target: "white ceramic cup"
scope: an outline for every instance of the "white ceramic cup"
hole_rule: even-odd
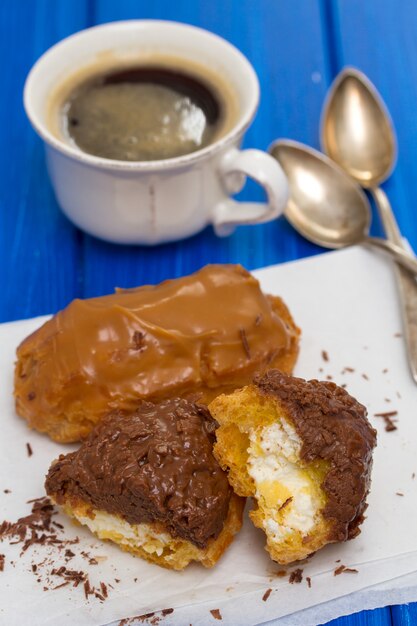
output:
[[[26,112],[35,130],[45,142],[48,168],[57,199],[66,216],[83,230],[102,239],[118,243],[153,244],[180,239],[193,235],[212,222],[217,235],[228,235],[240,224],[254,224],[272,220],[282,213],[288,197],[287,181],[279,165],[270,155],[258,150],[238,150],[244,134],[253,119],[259,102],[259,83],[251,64],[235,47],[223,39],[205,30],[174,22],[139,20],[110,23],[85,30],[68,37],[51,48],[39,59],[30,72],[25,84],[24,101]],[[236,97],[238,110],[233,127],[216,141],[200,150],[179,157],[162,160],[133,162],[105,159],[84,152],[49,129],[47,117],[48,101],[57,85],[74,72],[88,66],[108,53],[124,62],[164,55],[198,63],[225,80]],[[242,188],[248,175],[266,189],[266,203],[237,202],[229,197]]]

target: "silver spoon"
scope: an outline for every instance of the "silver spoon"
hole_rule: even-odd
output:
[[[348,67],[338,75],[329,92],[322,115],[321,130],[321,142],[326,153],[363,187],[368,188],[374,199],[388,240],[404,249],[402,238],[386,193],[379,186],[390,175],[396,162],[397,150],[397,143],[392,121],[383,100],[374,86],[361,71]],[[417,286],[415,278],[398,266],[396,274],[403,317],[405,339],[413,378],[417,383]]]
[[[392,255],[396,260],[413,273],[417,274],[417,260],[398,246],[385,240],[368,236],[371,217],[370,205],[364,193],[357,184],[329,159],[316,150],[297,142],[286,140],[280,140],[271,145],[269,151],[280,163],[289,181],[290,197],[285,212],[287,218],[296,230],[309,240],[322,246],[333,249],[363,243],[379,248]]]

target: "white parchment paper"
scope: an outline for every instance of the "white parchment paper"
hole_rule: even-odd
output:
[[[81,586],[45,591],[30,568],[34,560],[42,561],[47,548],[33,547],[20,557],[20,545],[0,544],[0,553],[5,554],[5,569],[0,574],[0,623],[17,624],[75,626],[99,625],[167,608],[174,608],[174,612],[157,619],[166,626],[201,626],[218,622],[210,610],[220,609],[223,625],[247,626],[282,617],[281,626],[316,624],[341,614],[398,601],[415,599],[416,576],[403,576],[417,571],[417,479],[412,478],[417,471],[417,389],[409,374],[401,330],[401,322],[392,269],[386,259],[359,248],[326,254],[310,259],[256,271],[264,291],[283,296],[303,332],[301,352],[295,373],[304,377],[331,378],[339,384],[346,384],[349,391],[368,407],[370,419],[378,431],[379,441],[375,454],[373,480],[367,516],[361,535],[353,541],[324,549],[303,565],[303,581],[298,584],[289,584],[287,576],[280,578],[276,574],[281,568],[272,562],[264,550],[262,533],[248,522],[234,543],[216,567],[210,571],[195,565],[180,573],[167,571],[123,553],[114,546],[98,541],[85,530],[74,526],[62,515],[55,519],[65,527],[65,537],[80,537],[70,568],[87,570],[92,584],[110,583],[108,599],[103,603],[91,596],[86,600]],[[0,433],[0,520],[13,521],[30,511],[27,500],[43,495],[43,480],[50,463],[59,453],[69,450],[27,429],[26,424],[14,415],[12,393],[13,362],[16,345],[43,321],[38,319],[0,325],[0,411],[2,426]],[[373,414],[396,410],[398,431],[385,432],[383,420]],[[358,573],[333,574],[340,563],[358,569]],[[82,551],[99,558],[97,565],[89,565]],[[34,455],[27,457],[26,442],[31,444]],[[56,550],[56,567],[65,562]],[[273,589],[266,601],[262,599],[267,589]],[[329,361],[323,360],[322,351],[327,351]],[[311,577],[311,589],[307,584],[306,577]],[[370,588],[383,582],[383,588]]]

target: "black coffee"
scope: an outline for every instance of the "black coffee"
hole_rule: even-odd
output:
[[[191,153],[208,145],[218,136],[225,118],[224,103],[216,91],[199,77],[172,69],[142,66],[107,73],[88,79],[71,92],[62,109],[62,123],[64,132],[81,150],[100,157],[125,161],[142,161],[166,159]]]

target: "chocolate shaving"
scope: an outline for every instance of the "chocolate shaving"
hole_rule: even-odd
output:
[[[4,554],[0,554],[0,572],[4,571],[5,560],[5,556]]]
[[[144,341],[145,333],[137,330],[133,333],[132,341],[133,345],[133,349],[137,351],[141,351],[145,349]]]
[[[362,376],[365,380],[369,380],[369,377],[364,373],[363,372]]]
[[[306,580],[307,584],[310,589],[312,585],[311,584],[311,577],[308,577],[307,575]]]
[[[337,576],[343,573],[358,573],[358,570],[353,568],[346,567],[346,566],[342,564],[337,568],[334,571],[334,576]]]
[[[396,495],[399,496],[403,497],[404,495],[404,493],[400,492],[396,492]]]
[[[283,504],[279,507],[278,511],[279,511],[283,510],[286,506],[292,502],[293,498],[294,497],[290,497],[286,499]]]
[[[301,583],[303,578],[303,571],[300,567],[292,572],[291,573],[289,577],[289,583],[293,584],[296,583]]]
[[[166,608],[168,609],[163,609],[162,611],[162,615],[165,616],[173,613],[174,611],[174,609],[172,608]]]
[[[240,330],[239,328],[239,333],[244,350],[249,361],[251,358],[251,354],[245,330],[242,327]]]
[[[26,445],[28,457],[31,457],[33,455],[33,451],[31,446],[30,443],[26,443]]]
[[[100,582],[100,586],[102,594],[105,597],[103,598],[107,598],[108,596],[108,590],[106,584],[104,582]]]
[[[11,490],[9,489],[5,489],[2,491],[6,494],[10,494],[11,492]]]
[[[210,610],[210,612],[214,618],[214,619],[218,620],[222,620],[222,617],[219,609],[212,609],[214,610]]]
[[[327,352],[326,350],[322,350],[321,354],[322,358],[325,362],[328,362],[329,361],[329,357]]]
[[[269,587],[264,594],[262,598],[262,599],[265,603],[268,599],[272,591],[271,587],[270,589]]]
[[[393,420],[392,417],[398,415],[398,411],[389,411],[391,412],[387,412],[375,413],[374,416],[376,417],[380,417],[384,420],[385,424],[385,429],[388,433],[389,432],[397,430],[397,425],[396,427],[395,422],[398,420]]]

